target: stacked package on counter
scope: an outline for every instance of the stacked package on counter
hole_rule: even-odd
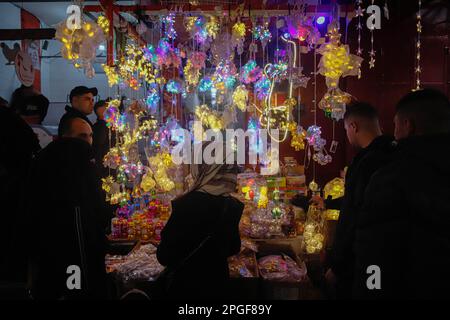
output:
[[[290,257],[286,255],[282,254],[283,255],[271,255],[263,257],[258,260],[259,271],[263,279],[268,280],[284,282],[294,282],[292,283],[301,282],[305,278],[307,274],[307,270],[303,261],[300,265]]]
[[[241,246],[241,252],[238,254],[229,258],[228,261],[229,265],[230,277],[235,278],[254,278],[258,277],[258,270],[255,253],[258,251],[256,243],[243,238]]]
[[[160,265],[156,257],[156,247],[151,244],[141,246],[138,250],[132,252],[127,256],[125,261],[116,265],[115,266],[115,271],[124,281],[137,280],[151,280],[158,276],[162,272],[164,268],[162,265]]]

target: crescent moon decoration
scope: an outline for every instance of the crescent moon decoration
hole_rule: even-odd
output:
[[[289,124],[291,120],[291,114],[292,108],[297,104],[296,99],[292,97],[293,93],[293,82],[290,80],[288,97],[285,101],[283,105],[277,106],[272,106],[272,96],[275,83],[287,70],[287,66],[282,63],[274,65],[269,63],[264,68],[263,72],[266,77],[270,79],[270,85],[269,92],[264,101],[264,107],[261,109],[257,107],[256,108],[261,114],[259,120],[262,127],[268,130],[268,135],[275,141],[279,143],[283,142],[286,140],[289,133]],[[282,36],[282,40],[290,44],[293,51],[293,59],[291,69],[296,67],[297,59],[297,46],[295,42],[287,39]],[[279,138],[272,136],[271,129],[277,129],[281,131]]]

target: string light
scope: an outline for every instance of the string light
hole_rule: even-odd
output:
[[[237,39],[241,39],[245,37],[246,32],[246,28],[245,24],[241,22],[238,22],[233,25],[232,32],[233,36]]]
[[[418,0],[418,4],[419,8],[417,15],[417,31],[416,52],[416,67],[415,71],[416,77],[416,86],[415,90],[420,90],[421,88],[421,46],[422,20],[421,13],[422,1]]]
[[[356,12],[356,16],[358,19],[357,29],[358,33],[358,44],[357,55],[361,57],[363,52],[362,48],[361,47],[361,36],[362,26],[361,19],[363,16],[363,10],[361,6],[362,2],[362,0],[357,0],[356,2],[357,8]],[[361,69],[359,69],[358,74],[358,79],[362,78],[361,77]]]
[[[162,22],[164,23],[165,29],[165,36],[170,39],[174,39],[177,37],[177,33],[174,27],[175,23],[175,13],[171,12],[166,16],[162,18]]]
[[[234,105],[244,112],[246,111],[248,100],[248,91],[244,85],[241,85],[236,88],[232,96],[233,102]]]
[[[376,53],[374,49],[374,31],[375,27],[373,24],[370,29],[371,35],[371,48],[370,55],[369,68],[371,69],[375,67],[375,63],[376,61],[375,59]],[[374,0],[371,1],[372,7],[374,4]]]
[[[200,122],[206,127],[208,127],[214,130],[218,131],[224,128],[224,124],[223,120],[216,112],[212,110],[206,105],[200,105],[195,108],[195,115]]]
[[[97,23],[103,31],[106,36],[109,33],[110,25],[109,21],[105,16],[101,15],[97,18]]]

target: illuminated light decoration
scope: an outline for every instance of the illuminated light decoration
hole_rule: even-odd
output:
[[[313,125],[308,128],[306,132],[306,140],[311,147],[312,147],[314,151],[313,160],[321,165],[325,165],[331,162],[332,158],[327,152],[325,148],[326,140],[321,137],[321,130],[319,126]]]
[[[107,127],[110,127],[114,129],[119,116],[120,116],[119,107],[121,102],[117,99],[113,99],[108,102],[108,106],[105,111],[104,116],[106,123]]]
[[[165,28],[165,37],[169,38],[170,39],[174,39],[177,37],[177,33],[174,26],[175,24],[175,13],[172,12],[167,15],[161,18]]]
[[[288,128],[291,134],[291,147],[293,147],[295,151],[305,150],[305,143],[306,133],[301,126],[300,128],[295,121],[293,121],[290,123]]]
[[[329,25],[328,32],[329,42],[324,44],[317,50],[322,56],[321,61],[320,59],[318,73],[319,73],[325,76],[328,90],[319,104],[320,108],[325,110],[327,114],[331,115],[336,121],[342,118],[345,107],[344,103],[346,104],[351,101],[349,94],[341,91],[338,87],[340,78],[348,76],[359,76],[361,64],[363,59],[361,57],[349,53],[349,46],[340,44],[340,36],[337,23],[335,22]]]
[[[216,17],[214,16],[210,16],[207,23],[206,22],[205,28],[208,35],[211,39],[215,39],[218,33],[220,28],[219,26],[219,22],[218,22]]]
[[[109,21],[105,16],[101,15],[99,15],[99,17],[97,19],[97,23],[99,26],[103,31],[105,35],[108,35],[110,29],[110,25]]]
[[[269,94],[269,92],[271,84],[270,80],[264,75],[255,83],[255,88],[256,94],[258,99],[261,100],[265,99]]]
[[[161,83],[163,79],[159,77],[159,73],[158,69],[154,67],[152,63],[148,58],[145,53],[146,48],[141,48],[133,44],[128,44],[125,48],[125,54],[117,65],[118,72],[122,80],[128,85],[135,90],[139,88],[140,84],[135,77],[136,73],[147,83]]]
[[[158,58],[155,47],[151,44],[147,45],[149,46],[143,48],[144,56],[145,58],[151,62],[156,65],[158,64]]]
[[[177,69],[181,64],[181,58],[177,50],[175,50],[167,40],[167,39],[164,38],[159,41],[158,46],[156,49],[157,58],[159,67],[160,66],[166,66],[168,67],[173,66]]]
[[[281,61],[276,64],[268,64],[266,69],[265,72],[269,78],[273,78],[278,77],[276,78],[282,79],[286,77],[287,73],[288,66],[286,62],[282,61]]]
[[[191,52],[190,58],[189,58],[192,64],[193,68],[200,69],[205,68],[206,53],[200,51],[196,51],[192,53]]]
[[[149,91],[146,101],[147,106],[152,114],[156,113],[160,101],[160,97],[157,86],[152,86]]]
[[[102,188],[106,193],[110,193],[113,185],[114,184],[114,180],[112,176],[107,176],[106,178],[102,178]]]
[[[356,54],[361,57],[363,52],[362,48],[361,47],[361,32],[363,28],[361,21],[362,17],[364,17],[364,11],[361,6],[362,4],[362,0],[356,0],[357,9],[356,10],[355,15],[358,19],[358,22],[356,26],[358,33],[358,47],[357,52]],[[358,79],[362,78],[361,77],[361,69],[359,69],[358,75]]]
[[[260,209],[262,208],[263,209],[267,208],[268,202],[269,202],[268,195],[268,187],[266,186],[261,186],[260,190],[259,191],[257,207]]]
[[[147,193],[152,191],[154,190],[156,186],[156,182],[155,181],[152,177],[152,173],[150,169],[142,178],[140,185],[140,187],[143,191]]]
[[[272,106],[272,95],[275,83],[277,80],[286,76],[288,67],[286,63],[282,62],[274,65],[272,64],[267,64],[263,71],[266,78],[269,79],[269,89],[264,101],[262,110],[257,108],[260,113],[260,119],[261,127],[267,129],[269,136],[274,140],[278,142],[282,142],[286,140],[289,132],[289,126],[291,115],[293,108],[297,103],[293,96],[293,81],[289,81],[289,88],[288,97],[284,103],[284,105],[278,106]],[[296,67],[297,50],[296,43],[283,37],[281,39],[291,45],[293,52],[292,66]],[[271,129],[279,129],[281,136],[281,138],[272,137]],[[255,88],[257,88],[258,83],[256,83]]]
[[[206,25],[205,18],[203,17],[187,16],[189,17],[185,17],[185,25],[186,31],[190,34],[191,38],[195,39],[198,43],[203,44],[208,38],[208,32],[206,29]]]
[[[369,54],[370,55],[369,68],[371,69],[375,67],[376,58],[375,60],[376,53],[374,49],[374,32],[375,26],[373,25],[370,27],[369,27],[371,35],[371,50]],[[372,0],[371,3],[372,7],[374,4],[374,0]]]
[[[120,80],[120,78],[117,72],[115,67],[111,67],[105,64],[102,64],[103,69],[107,77],[109,87],[111,87],[118,84]]]
[[[232,28],[232,34],[236,39],[240,39],[245,37],[246,32],[246,28],[245,24],[241,22],[238,22],[234,24]]]
[[[324,16],[321,16],[317,18],[316,23],[319,25],[321,25],[325,23],[326,19]]]
[[[183,70],[184,72],[184,76],[185,80],[188,85],[196,86],[198,84],[200,76],[200,71],[199,69],[194,67],[192,61],[190,60],[188,60],[186,65]]]
[[[421,71],[422,73],[421,66],[421,44],[422,22],[422,17],[421,13],[422,7],[422,1],[418,0],[418,3],[419,9],[416,17],[417,21],[416,27],[417,29],[416,53],[416,69],[415,67],[416,86],[414,90],[412,91],[416,91],[421,89]]]
[[[199,92],[206,93],[204,92],[210,91],[213,86],[213,84],[212,80],[208,77],[204,77],[204,78],[200,80],[198,87]]]
[[[241,111],[245,112],[247,108],[248,98],[248,91],[244,85],[241,85],[236,88],[232,96],[233,104],[234,106],[238,107]]]
[[[136,91],[139,90],[140,85],[137,79],[133,77],[129,80],[129,84],[130,88]]]
[[[338,88],[334,88],[327,91],[324,96],[319,103],[319,108],[325,111],[325,114],[329,116],[333,119],[337,121],[343,119],[346,109],[346,105],[350,103],[352,99],[351,95],[347,93],[342,91]]]
[[[260,79],[262,75],[262,71],[257,64],[255,60],[250,60],[241,68],[240,77],[240,81],[245,84],[250,84],[256,82]]]
[[[159,189],[164,192],[169,192],[175,188],[175,183],[168,177],[167,171],[173,164],[170,154],[166,153],[160,153],[152,157],[148,158],[149,165],[153,173],[153,177]]]
[[[245,24],[239,21],[234,24],[232,28],[232,32],[231,43],[233,47],[237,47],[237,51],[240,56],[244,51],[244,44],[246,32],[246,28]]]
[[[223,120],[218,114],[218,113],[212,110],[206,105],[200,105],[195,108],[195,115],[198,120],[204,125],[202,126],[208,127],[216,131],[222,130],[224,128],[224,124]]]
[[[345,186],[344,179],[340,178],[335,178],[327,183],[323,189],[324,193],[324,198],[327,199],[329,198],[334,199],[340,198],[344,196],[345,190]],[[336,210],[328,209],[327,211],[326,209],[326,214],[327,220],[338,220],[340,212],[340,210]]]
[[[265,22],[264,25],[259,25],[254,27],[252,32],[255,40],[260,41],[264,49],[267,44],[271,40],[272,36],[268,27],[268,22]]]
[[[228,61],[222,61],[218,64],[214,73],[212,77],[213,82],[215,87],[218,92],[223,93],[226,89],[230,89],[234,87],[236,80],[237,71],[236,67],[233,62],[226,60]]]
[[[172,79],[168,81],[166,85],[166,90],[170,93],[174,94],[178,94],[181,93],[182,89],[182,87],[180,83],[177,81]]]
[[[295,15],[287,17],[287,28],[289,36],[283,35],[284,39],[296,39],[300,41],[300,42],[304,42],[308,43],[309,47],[314,46],[318,41],[321,36],[319,31],[314,23],[312,18],[302,15]]]
[[[88,22],[81,20],[81,28],[73,30],[67,28],[67,22],[70,18],[70,17],[56,25],[55,39],[61,42],[61,54],[63,58],[69,61],[78,69],[83,68],[85,74],[88,78],[92,78],[95,74],[93,66],[96,56],[96,52],[99,45],[105,41],[105,34],[98,24],[94,22]]]

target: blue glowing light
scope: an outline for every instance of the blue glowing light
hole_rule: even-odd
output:
[[[318,25],[321,25],[325,23],[325,17],[323,16],[319,16],[321,17],[318,17],[316,21]]]

